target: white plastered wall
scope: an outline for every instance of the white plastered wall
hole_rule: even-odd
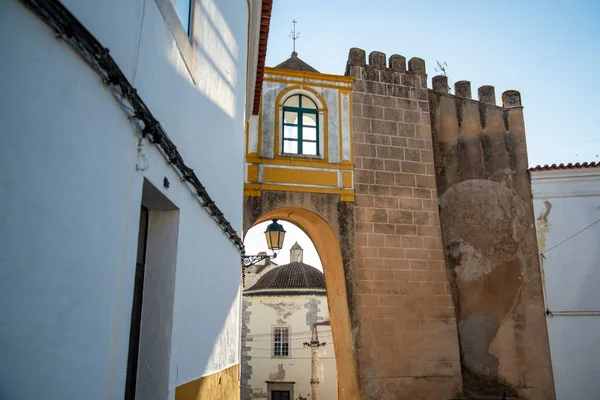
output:
[[[32,399],[45,392],[54,398],[121,399],[124,392],[140,206],[145,178],[179,209],[171,356],[168,393],[172,399],[176,386],[238,364],[240,264],[238,252],[152,144],[145,142],[145,151],[150,167],[146,172],[137,171],[137,131],[92,70],[41,21],[16,0],[0,3],[0,46],[3,50],[2,85],[0,152],[0,203],[4,212],[0,221],[0,340],[3,356],[0,360],[0,386],[3,396],[13,399]],[[246,1],[198,0],[202,30],[199,34],[197,83],[192,80],[155,0],[101,0],[87,1],[62,1],[109,51],[177,147],[187,165],[193,169],[234,228],[241,233],[246,79],[247,7]],[[170,188],[162,187],[165,176],[170,182]]]
[[[600,391],[600,363],[600,290],[600,269],[597,264],[600,257],[600,222],[573,236],[600,218],[600,168],[577,169],[544,171],[532,171],[531,178],[538,243],[543,271],[546,305],[551,314],[547,319],[551,355],[557,399],[561,400],[597,398]]]
[[[266,399],[267,387],[266,381],[277,381],[294,382],[294,399],[305,398],[310,398],[311,389],[310,385],[311,375],[311,349],[303,346],[303,342],[309,342],[311,338],[311,328],[307,321],[310,301],[318,301],[318,321],[329,320],[327,301],[325,296],[279,296],[275,297],[261,296],[244,296],[244,302],[249,302],[248,311],[250,312],[246,345],[251,348],[249,364],[252,368],[251,377],[249,382],[255,399]],[[318,326],[319,342],[326,342],[326,346],[319,348],[319,399],[337,399],[337,376],[334,351],[330,326]],[[290,357],[272,357],[272,334],[274,326],[288,326],[290,334]]]

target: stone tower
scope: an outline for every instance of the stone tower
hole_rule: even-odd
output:
[[[409,60],[407,70],[404,56],[393,55],[387,60],[383,53],[371,52],[367,63],[365,51],[351,48],[346,73],[356,78],[353,87],[353,117],[355,154],[356,234],[357,273],[359,281],[359,310],[362,309],[359,360],[362,389],[367,398],[412,398],[407,393],[434,398],[447,398],[461,391],[468,395],[515,395],[525,399],[553,399],[554,395],[528,172],[523,112],[518,91],[504,91],[502,107],[496,106],[494,88],[486,85],[478,89],[478,101],[472,100],[470,82],[458,81],[453,95],[449,94],[447,77],[433,77],[433,90],[427,88],[425,62],[417,57]],[[392,353],[387,361],[379,352]]]
[[[463,395],[512,395],[524,399],[554,399],[554,395],[527,165],[523,115],[519,92],[505,91],[502,108],[496,105],[492,86],[478,88],[479,100],[471,100],[469,82],[458,82],[452,96],[445,77],[433,77],[433,89],[428,88],[424,60],[371,52],[351,48],[345,76],[321,74],[296,57],[266,71],[259,116],[249,121],[247,140],[244,228],[274,217],[298,224],[311,238],[321,258],[325,276],[338,376],[338,391],[340,399],[450,399]]]
[[[410,59],[407,70],[405,57],[392,55],[388,64],[384,53],[372,52],[367,65],[364,50],[351,49],[346,74],[355,77],[352,106],[355,156],[355,228],[356,264],[359,290],[358,303],[360,324],[359,345],[359,361],[362,389],[367,399],[394,398],[400,399],[423,398],[450,398],[461,393],[461,373],[456,321],[449,280],[445,267],[437,201],[433,148],[430,125],[428,94],[424,60],[417,58]]]

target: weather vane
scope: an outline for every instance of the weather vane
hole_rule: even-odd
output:
[[[293,30],[291,31],[290,36],[293,40],[293,51],[295,54],[295,43],[296,41],[299,37],[300,31],[296,32],[296,25],[297,21],[295,19],[292,21],[293,25]]]

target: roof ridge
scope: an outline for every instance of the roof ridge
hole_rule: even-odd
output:
[[[536,171],[553,170],[572,169],[587,168],[600,167],[600,162],[593,161],[589,162],[578,163],[580,162],[573,163],[569,163],[565,165],[564,163],[556,164],[552,164],[538,165],[534,167],[529,168],[529,171]]]
[[[290,70],[303,71],[311,72],[316,73],[321,73],[310,65],[298,57],[296,52],[293,52],[290,58],[287,59],[281,63],[275,66],[274,68]]]

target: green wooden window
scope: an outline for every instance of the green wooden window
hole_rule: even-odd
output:
[[[290,97],[285,101],[283,109],[283,154],[290,154],[319,156],[319,138],[318,113],[316,104],[310,98],[300,95],[295,95]]]

